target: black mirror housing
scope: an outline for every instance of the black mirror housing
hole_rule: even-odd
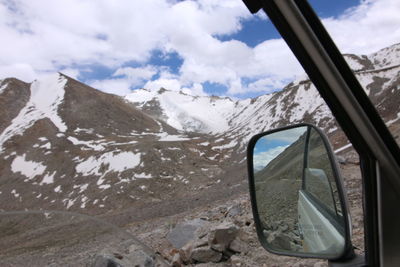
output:
[[[252,137],[249,143],[247,157],[249,185],[252,207],[258,238],[264,249],[276,254],[300,257],[320,258],[334,261],[352,257],[354,254],[351,242],[351,225],[347,201],[335,156],[327,138],[321,130],[310,124],[298,124],[265,132]]]

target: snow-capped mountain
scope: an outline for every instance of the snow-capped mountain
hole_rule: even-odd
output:
[[[172,126],[180,130],[207,133],[233,138],[247,142],[248,137],[256,133],[281,126],[305,121],[315,124],[323,129],[328,133],[334,132],[338,128],[328,108],[311,82],[307,79],[294,82],[288,85],[281,91],[251,99],[234,101],[229,98],[191,96],[181,92],[171,91],[162,88],[158,91],[152,91],[144,89],[136,90],[124,98],[133,103],[139,108],[148,114],[156,118],[162,119]],[[395,104],[389,102],[399,98],[398,91],[400,63],[400,43],[367,56],[345,55],[347,62],[355,72],[358,79],[387,121],[397,119],[397,113],[392,114],[392,110],[398,110]]]
[[[162,121],[153,118],[117,96],[103,93],[65,76],[60,74],[56,74],[45,79],[27,84],[12,78],[0,81],[0,119],[0,210],[36,209],[81,210],[91,213],[105,213],[111,210],[116,211],[137,205],[143,202],[156,202],[188,196],[193,197],[192,192],[200,192],[204,189],[220,184],[226,175],[230,177],[229,181],[232,185],[243,178],[240,174],[230,175],[231,170],[224,161],[228,158],[235,160],[232,149],[227,140],[208,135],[184,132],[174,128]]]
[[[144,89],[136,90],[132,93],[126,96],[125,99],[136,104],[141,109],[147,113],[165,121],[172,126],[177,129],[190,132],[214,133],[221,133],[226,132],[229,128],[229,124],[226,118],[235,110],[235,102],[228,98],[201,96],[194,96],[188,95],[182,92],[170,91],[163,88],[157,91],[152,91]]]
[[[124,98],[101,92],[61,74],[55,74],[45,79],[28,84],[12,78],[0,81],[0,210],[39,209],[73,210],[94,214],[114,214],[128,209],[133,211],[129,216],[140,216],[139,208],[151,205],[158,212],[168,214],[172,210],[185,209],[245,189],[245,152],[248,139],[254,134],[277,127],[299,122],[312,122],[328,133],[335,149],[345,145],[346,141],[327,107],[310,81],[306,79],[289,84],[279,92],[254,98],[236,101],[228,98],[199,96],[193,96],[165,89],[154,91],[143,89],[135,91]],[[346,55],[347,60],[388,125],[396,126],[400,116],[400,45],[398,44],[367,56]]]

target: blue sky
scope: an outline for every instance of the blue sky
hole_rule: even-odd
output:
[[[240,0],[199,0],[195,1],[155,0],[140,1],[122,0],[117,1],[97,0],[88,1],[74,0],[55,1],[49,0],[24,1],[18,0],[1,0],[0,5],[0,36],[3,46],[0,52],[0,79],[13,76],[28,82],[58,71],[62,72],[103,91],[125,96],[132,90],[142,87],[153,90],[163,87],[172,90],[181,90],[196,95],[215,95],[239,98],[251,97],[279,90],[292,80],[304,78],[304,72],[264,14],[251,15]],[[344,53],[369,54],[387,46],[400,42],[400,0],[341,0],[333,1],[309,0]]]
[[[299,139],[299,137],[303,135],[307,129],[307,127],[298,127],[296,128],[289,129],[282,131],[276,132],[272,134],[269,134],[262,137],[256,142],[253,153],[253,164],[256,171],[260,170],[266,166],[267,166],[269,162],[275,158],[286,149],[286,148]]]

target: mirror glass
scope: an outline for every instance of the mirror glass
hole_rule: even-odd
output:
[[[278,131],[258,137],[253,148],[253,157],[252,161],[254,182],[254,191],[257,210],[262,243],[272,252],[291,253],[298,255],[332,258],[338,257],[343,253],[345,245],[345,224],[335,177],[336,173],[326,148],[324,140],[318,131],[310,126],[302,126]]]

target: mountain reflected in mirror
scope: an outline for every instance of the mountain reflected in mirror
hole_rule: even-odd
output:
[[[333,257],[343,252],[345,244],[344,221],[333,169],[324,141],[318,132],[312,126],[301,126],[271,133],[260,137],[255,144],[253,152],[253,162],[255,197],[258,215],[262,230],[262,237],[268,248],[276,252],[311,253],[315,255]]]

